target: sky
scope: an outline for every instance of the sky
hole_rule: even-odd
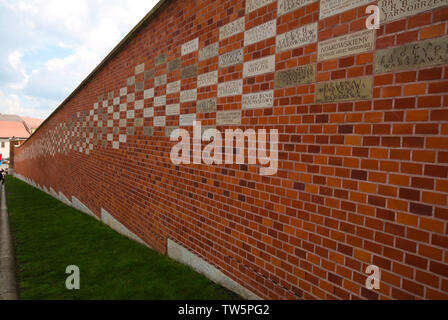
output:
[[[0,113],[34,117],[44,119],[50,115],[90,73],[142,18],[157,4],[158,0],[0,0]]]

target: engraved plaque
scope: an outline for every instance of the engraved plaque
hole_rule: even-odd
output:
[[[243,95],[242,101],[242,105],[243,109],[267,108],[272,107],[273,107],[274,103],[274,92],[272,91],[266,91],[264,92],[253,93],[249,94]]]
[[[180,91],[181,85],[181,83],[179,79],[178,81],[172,82],[167,84],[166,89],[166,93],[168,94],[172,94]]]
[[[194,77],[196,77],[198,72],[198,67],[195,63],[195,65],[191,65],[186,67],[182,69],[181,74],[181,79],[186,79]]]
[[[316,0],[278,0],[278,11],[277,16],[280,16],[298,9],[314,2],[316,2]]]
[[[245,32],[244,39],[244,46],[248,46],[257,42],[271,38],[276,36],[276,20],[272,20],[268,22],[253,28]]]
[[[144,80],[149,80],[153,78],[154,78],[155,73],[155,69],[153,68],[144,72]]]
[[[154,101],[154,105],[155,107],[159,106],[163,106],[166,105],[166,96],[157,96],[159,97],[155,97]]]
[[[120,91],[120,96],[126,96],[127,94],[127,87],[123,88],[121,88]]]
[[[251,61],[244,63],[243,73],[243,77],[250,77],[267,73],[270,73],[275,71],[275,58],[276,60],[275,54],[271,56],[265,57],[260,59]]]
[[[135,90],[136,92],[140,92],[144,90],[144,82],[137,82],[135,85]]]
[[[431,39],[418,42],[376,51],[375,58],[375,73],[384,73],[399,70],[403,70],[435,65],[448,64],[448,36],[446,36],[441,38]]]
[[[172,132],[180,128],[176,126],[169,126],[171,127],[166,127],[165,130],[165,135],[166,137],[170,137]]]
[[[313,24],[306,25],[300,28],[278,35],[276,41],[276,48],[277,52],[294,49],[312,43],[317,42],[318,38],[318,23],[311,23]]]
[[[213,71],[208,73],[199,75],[197,80],[197,84],[198,88],[202,87],[209,86],[217,84],[218,80],[218,71]]]
[[[237,80],[221,83],[218,86],[218,97],[224,97],[237,95],[241,95],[242,93],[243,84],[243,80],[239,79],[241,80]]]
[[[202,61],[207,60],[218,55],[219,53],[219,43],[214,43],[212,44],[199,50],[198,57],[199,61]]]
[[[135,100],[135,93],[131,93],[127,95],[127,102],[134,102]]]
[[[228,111],[224,112],[218,112],[217,115],[216,121],[217,125],[237,125],[241,124],[241,122],[242,116],[241,111]]]
[[[197,89],[191,89],[193,90],[189,90],[181,91],[180,98],[180,102],[182,103],[196,101],[197,99]]]
[[[275,1],[276,0],[246,0],[246,14],[247,14],[258,9],[267,5]]]
[[[129,77],[127,80],[127,86],[133,86],[135,83],[135,76],[131,76],[133,77]]]
[[[179,125],[182,126],[193,126],[193,122],[196,121],[196,114],[183,114],[185,115],[180,115]]]
[[[409,16],[416,15],[425,11],[448,5],[448,0],[393,0],[395,1],[387,0],[378,0],[378,6],[381,12],[381,23],[387,23],[392,21],[401,19]]]
[[[149,99],[154,98],[154,88],[149,89],[145,90],[144,95],[143,94],[144,99]]]
[[[195,39],[190,41],[182,45],[181,52],[182,52],[182,56],[189,54],[198,50],[199,44],[199,39],[197,38]]]
[[[243,63],[244,59],[244,49],[242,48],[224,54],[219,57],[219,68],[222,68],[229,67],[234,65]]]
[[[276,89],[296,86],[304,84],[309,84],[316,81],[316,64],[311,64],[309,65],[301,66],[296,68],[284,70],[276,72],[275,77],[275,87]]]
[[[167,61],[167,56],[164,52],[164,54],[162,54],[155,58],[155,65],[158,66],[166,63]]]
[[[135,73],[136,75],[141,73],[144,72],[145,64],[143,63],[135,67]]]
[[[135,119],[134,120],[134,127],[142,127],[144,123],[144,120],[141,118],[137,118]]]
[[[150,99],[154,97],[154,88],[150,88],[152,89],[148,89],[144,91],[144,99]]]
[[[171,105],[167,105],[166,108],[166,115],[168,116],[179,115],[180,113],[180,105],[178,104],[173,104]]]
[[[164,116],[157,116],[159,117],[154,117],[154,127],[164,127],[166,124],[166,117]]]
[[[167,68],[167,72],[171,72],[181,68],[181,60],[182,59],[178,58],[169,62],[168,61]]]
[[[164,75],[162,75],[155,78],[154,85],[156,87],[164,85],[167,83],[167,78],[166,74]]]
[[[320,20],[324,19],[331,16],[353,9],[372,2],[372,0],[320,0]]]
[[[139,100],[135,102],[135,106],[134,106],[136,110],[143,109],[144,107],[144,102],[143,100]]]
[[[143,130],[143,136],[150,137],[154,136],[153,135],[153,131],[154,133],[153,127],[144,127]]]
[[[375,30],[363,30],[361,31],[326,40],[318,43],[318,61],[322,61],[365,52],[372,51],[374,47]]]
[[[197,113],[209,113],[216,112],[216,106],[217,108],[216,99],[205,99],[207,100],[202,100],[198,101],[196,109]]]
[[[316,84],[316,103],[336,102],[345,101],[364,100],[368,100],[372,98],[372,77],[365,77],[363,78],[350,79],[346,80],[341,80]]]
[[[144,113],[143,113],[145,118],[155,117],[154,116],[154,108],[146,108],[145,110],[144,108]]]
[[[245,31],[245,17],[242,17],[220,28],[219,32],[221,41],[237,34],[241,33]]]

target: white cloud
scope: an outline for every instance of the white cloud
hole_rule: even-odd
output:
[[[0,28],[9,32],[0,33],[0,113],[14,113],[26,116],[47,116],[63,101],[118,43],[152,8],[159,1],[155,0],[6,0],[0,0]]]

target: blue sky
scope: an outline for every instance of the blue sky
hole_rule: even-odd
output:
[[[0,0],[0,113],[42,118],[46,118],[82,81],[138,22],[157,4],[158,0]]]

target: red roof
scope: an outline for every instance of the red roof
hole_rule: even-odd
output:
[[[43,120],[29,117],[20,117],[23,119],[30,129],[37,129],[43,122]]]
[[[14,137],[19,138],[28,138],[30,135],[25,126],[23,122],[16,122],[0,121],[0,137],[3,138],[10,138]]]

